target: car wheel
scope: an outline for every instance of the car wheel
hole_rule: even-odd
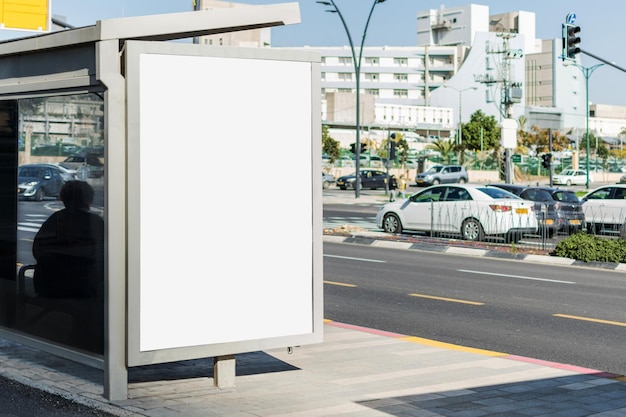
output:
[[[460,178],[458,182],[458,183],[462,184],[466,183],[466,182],[465,178]]]
[[[571,186],[572,185],[572,181],[568,179],[566,182],[567,187],[568,186]]]
[[[482,241],[484,238],[484,232],[482,227],[480,223],[477,219],[471,218],[467,218],[462,224],[461,230],[462,238],[469,241]]]
[[[396,214],[387,214],[383,220],[383,230],[388,233],[402,233],[402,226],[400,220]]]
[[[324,181],[323,184],[323,189],[328,189],[330,185],[331,184],[327,181]]]
[[[43,188],[39,188],[36,193],[35,196],[35,201],[39,201],[39,202],[43,200],[44,194],[45,194]]]
[[[347,190],[347,187],[343,186],[345,187],[340,187],[341,190]]]
[[[440,180],[439,179],[435,179],[432,181],[432,185],[438,185],[440,184]]]

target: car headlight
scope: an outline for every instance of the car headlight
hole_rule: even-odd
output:
[[[36,185],[40,182],[36,181],[33,181],[26,183],[26,187],[27,186],[31,187]]]

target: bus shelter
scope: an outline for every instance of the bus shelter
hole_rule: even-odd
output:
[[[231,385],[235,378],[234,357],[239,353],[322,342],[323,335],[321,181],[320,56],[311,50],[223,47],[171,41],[218,33],[299,23],[298,3],[271,5],[103,20],[92,26],[0,42],[0,336],[26,345],[104,370],[103,395],[112,401],[127,398],[129,367],[200,358],[214,357],[216,384]],[[275,183],[258,183],[259,160],[273,161],[288,152]]]

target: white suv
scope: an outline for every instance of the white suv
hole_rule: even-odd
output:
[[[435,185],[445,183],[468,183],[468,174],[465,168],[460,165],[435,165],[426,171],[421,173],[418,173],[415,179],[417,186],[424,186]]]

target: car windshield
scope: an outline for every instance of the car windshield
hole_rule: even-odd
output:
[[[561,201],[571,203],[579,203],[580,201],[579,199],[574,192],[557,192],[553,194],[553,198],[558,201]]]
[[[573,170],[563,170],[559,175],[567,176],[571,176],[575,175],[575,171]]]
[[[533,201],[554,201],[553,197],[547,191],[534,189],[531,189],[524,192],[524,197],[529,199]]]
[[[441,171],[443,167],[444,166],[434,166],[432,167],[425,172],[427,173],[437,173]]]
[[[497,187],[481,187],[476,189],[484,193],[493,198],[500,198],[519,199],[521,198],[507,191]]]
[[[18,176],[21,177],[38,177],[39,175],[39,169],[37,168],[29,167],[27,168],[19,168],[18,172]]]

